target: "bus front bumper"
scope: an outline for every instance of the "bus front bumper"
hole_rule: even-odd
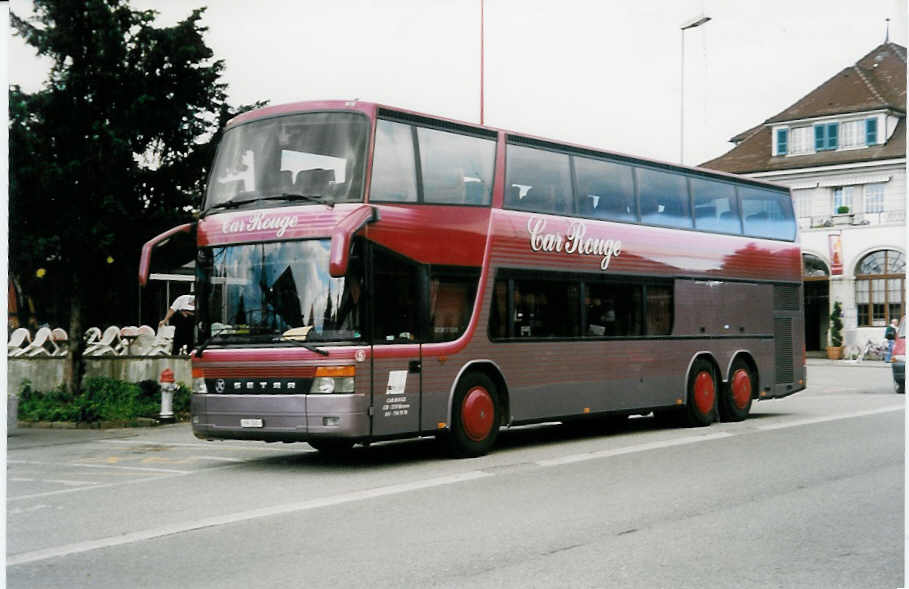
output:
[[[194,394],[191,399],[192,429],[195,436],[202,439],[234,439],[294,442],[320,438],[367,439],[370,433],[369,402],[368,396],[359,394],[303,395],[250,395]]]

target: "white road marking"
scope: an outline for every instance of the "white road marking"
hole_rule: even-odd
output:
[[[665,440],[640,444],[632,446],[600,450],[535,461],[537,465],[546,467],[574,463],[584,461],[665,448],[732,437],[737,434],[723,432]]]
[[[246,462],[248,461],[243,459],[237,458],[223,457],[213,456],[192,456],[193,459],[201,460],[205,460],[225,462],[232,462],[237,463]]]
[[[218,516],[119,535],[7,556],[7,567],[76,554],[98,549],[118,546],[211,527],[225,525],[259,518],[298,512],[357,501],[399,494],[416,490],[459,483],[493,475],[479,471],[469,471],[463,473],[358,491],[327,497]]]
[[[136,479],[96,485],[71,488],[19,496],[7,497],[7,502],[26,500],[45,497],[66,494],[83,491],[108,488],[140,483],[164,480],[166,479],[189,475],[194,473],[190,471],[186,471],[179,474],[160,475],[146,476],[140,479]]]
[[[42,479],[18,477],[12,477],[8,480],[15,482],[38,482],[60,484],[67,486],[78,486],[95,485],[99,482],[93,481],[75,480],[53,479]]]
[[[761,431],[769,431],[814,424],[866,416],[898,411],[906,411],[905,405],[899,405],[861,411],[844,414],[840,414],[788,421],[778,423],[756,426],[754,429]]]
[[[289,453],[296,453],[310,451],[307,445],[292,447],[288,446],[284,447],[264,446],[249,446],[216,442],[200,442],[196,443],[178,442],[155,442],[135,440],[103,439],[94,442],[109,444],[174,447],[191,447],[224,450],[267,451]],[[304,444],[300,442],[296,444]]]
[[[8,515],[19,515],[29,513],[43,509],[50,508],[51,506],[47,504],[39,504],[24,508],[18,508],[8,509],[7,512]]]
[[[77,463],[79,462],[69,463],[58,463],[22,460],[7,460],[8,464],[18,464],[41,465],[64,467],[78,467],[103,469],[124,470],[144,472],[171,473],[175,473],[184,474],[188,472],[184,470],[142,467],[135,467],[111,464]]]

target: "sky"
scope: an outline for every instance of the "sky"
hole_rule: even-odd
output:
[[[239,0],[209,0],[203,22],[209,29],[206,38],[217,58],[225,61],[224,79],[232,105],[268,100],[272,104],[318,99],[361,99],[470,122],[480,122],[480,7],[484,6],[485,38],[484,122],[489,126],[670,162],[680,161],[682,52],[682,24],[703,14],[712,20],[684,33],[684,163],[694,165],[721,155],[732,147],[728,139],[776,114],[885,41],[885,18],[890,18],[890,40],[907,45],[906,0],[734,0],[623,1],[611,0],[464,0],[261,0],[253,5]],[[9,81],[31,91],[40,88],[48,69],[19,37],[8,38]],[[159,25],[180,21],[205,0],[132,0],[135,8],[159,10]],[[22,17],[30,14],[31,1],[12,0],[11,11]]]

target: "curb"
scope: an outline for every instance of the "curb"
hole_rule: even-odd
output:
[[[35,422],[18,420],[18,427],[25,428],[48,429],[116,429],[136,427],[154,427],[159,425],[158,420],[153,418],[140,418],[142,417],[127,421],[122,420],[91,422],[84,423],[80,422],[52,421],[37,421]]]

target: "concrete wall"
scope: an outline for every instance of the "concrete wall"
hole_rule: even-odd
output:
[[[191,386],[191,366],[189,358],[159,356],[157,357],[108,357],[86,358],[86,377],[101,376],[136,383],[145,380],[158,380],[161,373],[165,368],[169,368],[174,372],[175,382]],[[51,390],[63,384],[65,358],[24,358],[8,357],[7,391],[18,393],[24,380],[31,381],[33,389],[41,391]]]

